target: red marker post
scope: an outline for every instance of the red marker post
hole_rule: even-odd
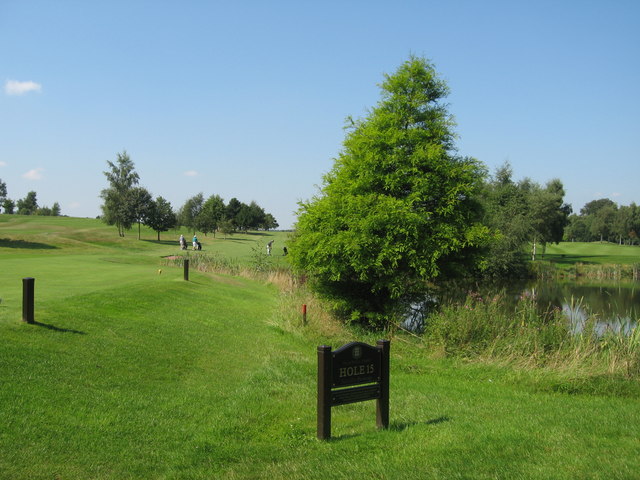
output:
[[[302,315],[303,325],[306,325],[307,323],[307,306],[308,305],[304,304],[302,306]]]

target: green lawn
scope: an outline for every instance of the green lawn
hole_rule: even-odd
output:
[[[25,218],[9,219],[0,215],[0,416],[0,479],[19,479],[401,479],[640,479],[640,403],[637,385],[621,380],[615,394],[599,388],[596,395],[587,385],[546,372],[516,372],[509,369],[438,358],[408,337],[393,337],[391,351],[391,429],[382,432],[375,430],[375,405],[371,401],[333,409],[333,440],[325,442],[316,441],[316,346],[327,343],[335,347],[355,339],[355,333],[338,327],[324,332],[283,320],[298,315],[288,298],[272,285],[236,277],[192,272],[186,283],[179,268],[163,267],[159,275],[161,257],[178,253],[176,232],[162,234],[170,243],[156,242],[152,231],[119,239],[116,230],[94,220]],[[205,250],[251,262],[252,248],[262,246],[268,237],[285,242],[285,233],[238,236],[230,240],[204,238]],[[21,279],[25,276],[36,277],[36,325],[21,323]],[[376,336],[362,334],[356,338],[374,344]]]
[[[577,263],[594,264],[631,264],[640,263],[640,247],[636,246],[631,246],[619,245],[611,243],[588,242],[562,242],[558,245],[552,244],[547,245],[546,252],[543,259],[549,261],[562,265],[572,265]]]

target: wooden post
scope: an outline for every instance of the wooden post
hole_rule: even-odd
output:
[[[329,439],[331,435],[331,387],[332,381],[331,376],[332,368],[332,354],[330,346],[323,345],[317,347],[318,363],[317,405],[317,438],[321,440]]]
[[[306,325],[307,323],[307,306],[308,305],[304,304],[302,306],[302,319],[303,325]]]
[[[35,278],[28,277],[23,279],[23,305],[22,320],[26,322],[31,324],[35,323],[34,316],[34,302]]]
[[[189,281],[189,259],[184,259],[184,279],[185,281]]]
[[[376,402],[376,423],[378,428],[388,429],[389,425],[389,388],[390,352],[390,340],[378,340],[377,347],[382,351],[381,360],[380,389],[380,396]]]

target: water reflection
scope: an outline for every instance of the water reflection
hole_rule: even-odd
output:
[[[440,304],[455,303],[463,303],[470,292],[475,292],[486,298],[492,298],[500,293],[503,297],[504,307],[512,311],[523,298],[528,298],[534,301],[539,315],[543,317],[556,310],[562,311],[569,320],[573,332],[578,333],[582,332],[588,323],[592,323],[596,333],[603,334],[608,331],[629,334],[637,324],[640,317],[640,281],[598,281],[576,280],[522,280],[522,281],[464,284],[452,284],[440,290],[437,296]],[[422,303],[413,305],[402,326],[414,332],[421,332],[425,319],[425,311],[430,311],[435,303],[435,296],[430,296]]]

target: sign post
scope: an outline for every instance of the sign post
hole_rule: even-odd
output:
[[[318,387],[317,410],[317,437],[322,440],[329,439],[331,435],[331,407],[370,400],[376,400],[376,423],[378,428],[388,428],[389,422],[389,366],[390,340],[378,340],[376,347],[360,342],[352,342],[332,351],[330,346],[318,346]]]

